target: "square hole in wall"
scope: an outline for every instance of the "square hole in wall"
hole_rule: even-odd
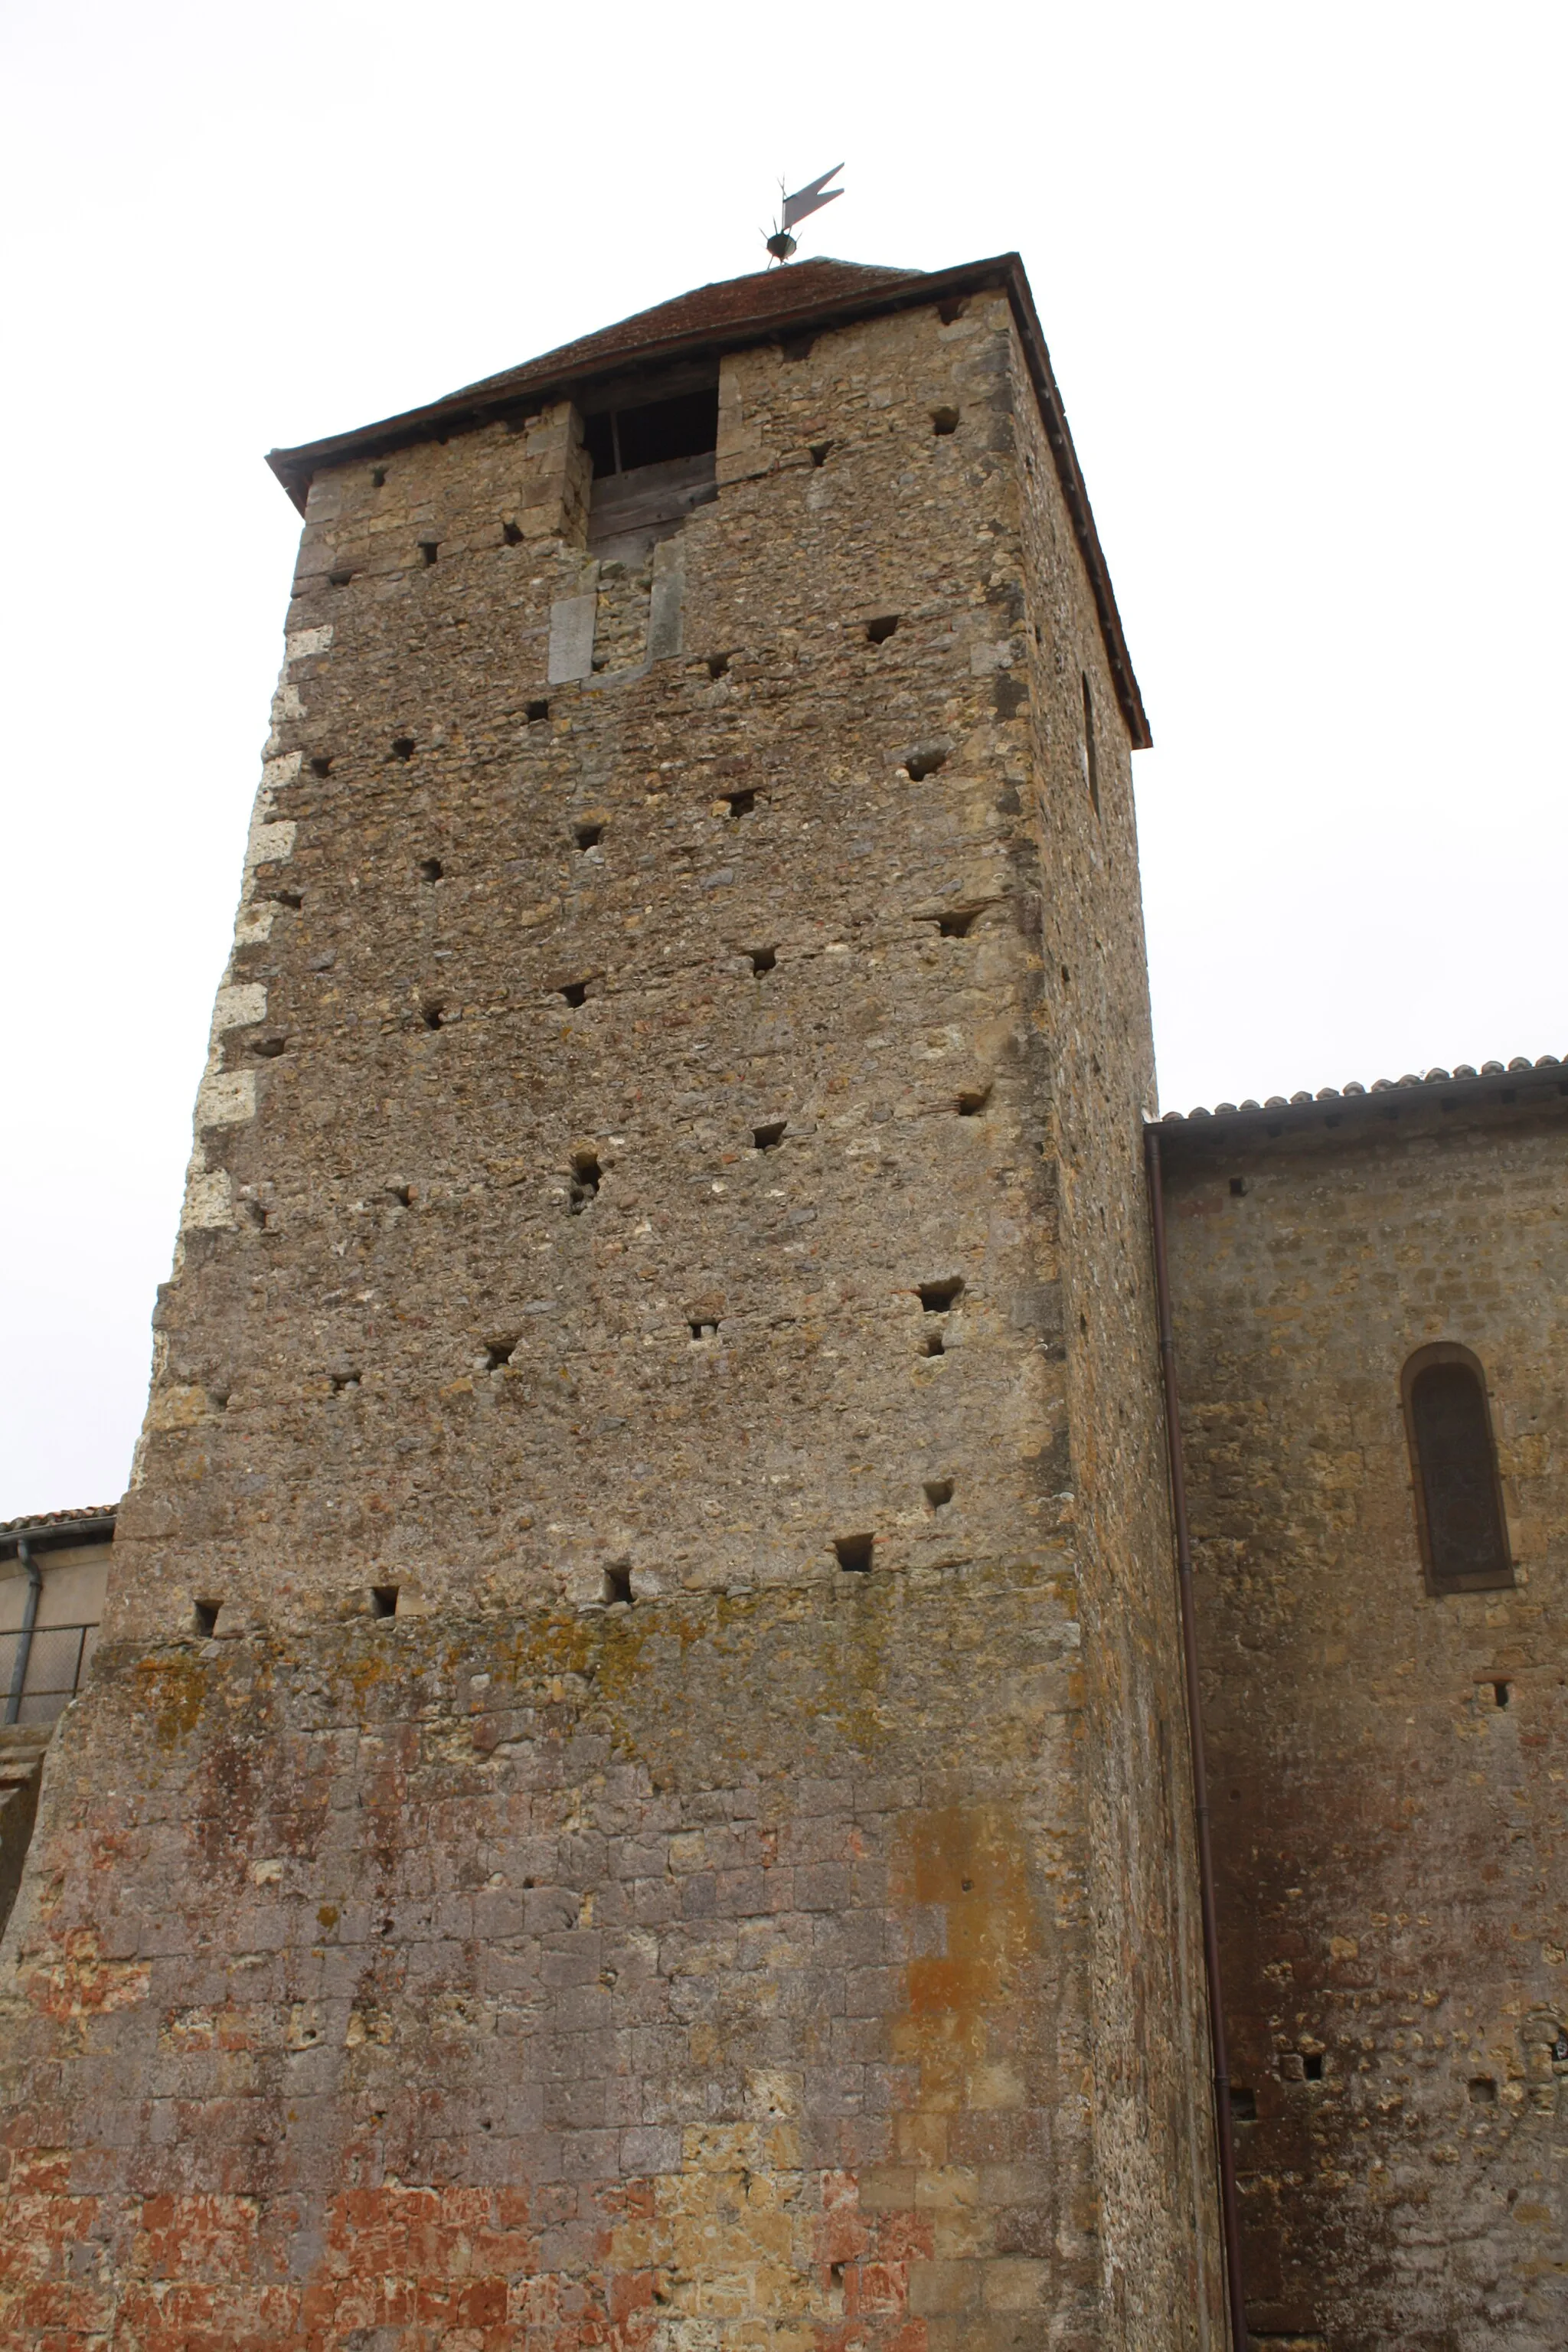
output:
[[[921,1283],[917,1286],[918,1293],[923,1310],[930,1314],[938,1314],[949,1311],[953,1307],[963,1288],[963,1277],[952,1276]]]
[[[394,1585],[383,1585],[370,1588],[371,1616],[377,1620],[389,1619],[396,1615],[399,1588]]]

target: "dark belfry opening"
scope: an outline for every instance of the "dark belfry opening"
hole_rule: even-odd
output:
[[[589,550],[603,560],[641,566],[657,542],[674,534],[691,510],[716,499],[715,458],[718,433],[718,386],[716,372],[707,381],[678,380],[659,398],[638,398],[636,385],[608,386],[584,414],[584,436],[593,470],[588,533]]]
[[[711,387],[639,405],[616,408],[585,417],[584,440],[592,458],[595,478],[634,471],[648,465],[700,456],[717,449],[718,389],[716,382]]]

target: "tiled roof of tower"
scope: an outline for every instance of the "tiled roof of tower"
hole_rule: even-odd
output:
[[[343,434],[268,454],[268,463],[301,513],[316,471],[528,412],[629,365],[647,367],[720,353],[814,327],[826,329],[879,313],[989,290],[1006,291],[1058,479],[1095,599],[1109,665],[1134,748],[1146,748],[1152,740],[1094,520],[1022,259],[1012,252],[929,273],[820,258],[709,284],[428,404]]]
[[[1288,1113],[1311,1112],[1323,1106],[1339,1111],[1372,1097],[1394,1094],[1421,1097],[1456,1095],[1467,1102],[1482,1101],[1496,1089],[1496,1081],[1542,1076],[1556,1081],[1554,1091],[1568,1095],[1568,1062],[1549,1054],[1533,1060],[1518,1055],[1506,1064],[1491,1059],[1478,1067],[1464,1064],[1404,1075],[1396,1080],[1379,1078],[1369,1087],[1354,1080],[1340,1087],[1325,1087],[1315,1091],[1300,1090],[1288,1097],[1277,1094],[1260,1102],[1255,1098],[1196,1107],[1185,1114],[1173,1110],[1162,1114],[1161,1126],[1184,1128],[1221,1118],[1252,1121]]]
[[[705,340],[724,330],[786,327],[796,316],[847,299],[888,292],[893,286],[921,279],[927,273],[846,262],[827,257],[708,284],[466,388],[468,394],[519,391],[568,373],[597,372],[609,363],[697,335]]]

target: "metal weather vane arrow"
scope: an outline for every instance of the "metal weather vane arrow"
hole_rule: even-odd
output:
[[[779,263],[786,263],[796,251],[796,240],[792,233],[798,223],[844,193],[843,189],[827,189],[827,183],[845,168],[841,162],[790,195],[784,194],[782,180],[780,184],[783,200],[782,217],[764,243],[771,257]]]

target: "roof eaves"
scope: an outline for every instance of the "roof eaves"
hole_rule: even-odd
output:
[[[114,1533],[118,1507],[105,1506],[31,1515],[0,1522],[0,1559],[16,1558],[19,1541],[26,1540],[32,1551],[110,1541]]]
[[[1479,1067],[1459,1063],[1451,1070],[1435,1066],[1424,1074],[1407,1073],[1395,1081],[1381,1077],[1369,1087],[1357,1082],[1295,1094],[1197,1107],[1185,1114],[1168,1110],[1156,1124],[1174,1139],[1198,1140],[1214,1134],[1215,1121],[1224,1121],[1226,1133],[1285,1129],[1303,1130],[1328,1118],[1338,1123],[1348,1110],[1374,1108],[1429,1107],[1436,1101],[1471,1107],[1513,1092],[1522,1078],[1555,1080],[1554,1091],[1568,1097],[1568,1062],[1548,1054],[1534,1060],[1518,1055],[1506,1064],[1492,1059]],[[1531,1090],[1544,1097],[1544,1087]]]
[[[1134,749],[1149,749],[1152,738],[1091,508],[1022,258],[1011,252],[932,272],[897,273],[803,305],[782,305],[741,320],[702,324],[641,344],[571,358],[576,344],[426,405],[347,433],[268,454],[267,462],[302,515],[312,475],[321,467],[410,446],[445,430],[475,429],[525,406],[535,406],[635,363],[644,366],[749,347],[785,331],[843,323],[966,293],[1002,289],[1007,290],[1062,491],[1089,580],[1112,678]]]
[[[526,406],[532,409],[601,378],[623,373],[629,365],[650,366],[706,352],[744,348],[809,324],[847,320],[924,300],[956,281],[989,270],[999,278],[1008,256],[995,262],[971,264],[943,273],[900,272],[883,284],[861,284],[805,305],[782,302],[742,319],[709,321],[605,351],[591,336],[417,408],[312,443],[269,452],[266,460],[301,513],[314,471],[351,457],[377,456],[429,437],[442,429],[476,429]]]

